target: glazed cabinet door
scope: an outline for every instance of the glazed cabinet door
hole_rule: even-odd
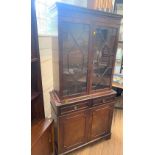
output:
[[[110,88],[112,78],[113,64],[114,66],[115,56],[115,45],[117,37],[117,30],[116,28],[112,28],[101,26],[95,26],[93,33],[93,53],[92,55],[93,59],[92,78],[92,88],[91,86],[92,91],[101,90],[101,89]]]
[[[63,152],[71,149],[85,143],[86,141],[87,131],[86,133],[87,127],[87,111],[82,111],[84,112],[80,112],[71,114],[64,116],[62,116],[59,120],[59,147],[58,152],[61,153]]]
[[[111,130],[112,117],[113,113],[113,107],[111,106],[100,106],[93,108],[90,113],[91,123],[90,131],[90,135],[89,140],[92,140],[103,136],[107,134],[110,134]]]
[[[61,53],[62,61],[62,92],[63,96],[68,96],[84,94],[87,92],[87,81],[88,61],[88,47],[89,41],[90,29],[88,24],[79,23],[63,22],[62,21],[61,34],[61,45],[62,49]]]

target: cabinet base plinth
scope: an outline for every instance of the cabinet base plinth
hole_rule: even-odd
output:
[[[89,146],[90,144],[94,144],[102,140],[106,140],[104,141],[112,139],[111,138],[111,133],[108,134],[103,136],[88,142],[75,148],[68,151],[62,153],[58,153],[58,150],[56,146],[55,149],[55,154],[53,155],[67,155],[67,154],[77,150],[86,146]]]

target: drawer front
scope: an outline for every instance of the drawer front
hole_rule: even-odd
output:
[[[102,97],[95,99],[93,99],[93,106],[97,106],[103,104],[114,101],[115,99],[115,97],[113,96],[108,96],[106,97]]]
[[[79,102],[74,104],[65,106],[66,107],[61,107],[60,110],[61,115],[66,114],[71,112],[85,109],[89,107],[89,101],[82,101],[84,102]]]

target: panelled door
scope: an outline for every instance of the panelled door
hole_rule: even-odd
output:
[[[60,143],[59,149],[59,153],[69,150],[80,145],[85,143],[87,140],[87,129],[88,111],[86,110],[84,111],[83,111],[71,114],[66,115],[59,118],[59,125],[60,123],[59,130],[59,145]]]
[[[92,140],[105,135],[108,134],[110,134],[111,125],[112,121],[113,109],[113,107],[108,105],[106,106],[100,106],[93,108],[90,112],[91,123],[89,140]]]

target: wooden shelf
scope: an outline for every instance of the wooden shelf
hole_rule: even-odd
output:
[[[37,120],[34,120],[31,125],[31,146],[33,146],[43,134],[48,127],[50,126],[53,121],[52,119],[41,119]]]
[[[40,61],[39,60],[39,58],[31,58],[31,63],[34,62]]]
[[[41,93],[39,92],[32,92],[31,95],[31,101],[37,98]]]

